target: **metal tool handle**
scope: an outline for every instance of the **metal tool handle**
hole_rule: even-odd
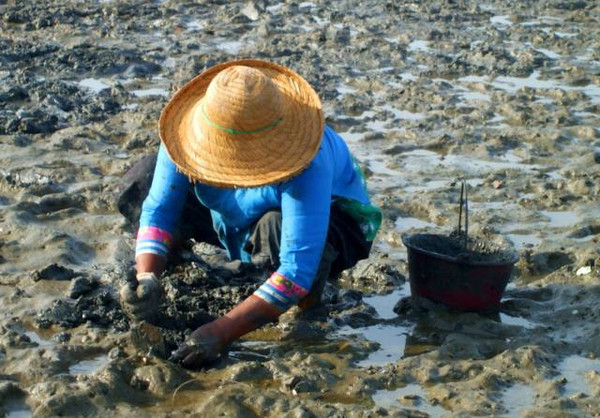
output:
[[[464,248],[467,249],[468,243],[468,185],[466,180],[462,180],[461,184],[461,188],[459,206],[459,215],[457,233],[458,237],[464,239]],[[464,233],[462,229],[463,207],[464,205],[464,219],[465,217],[464,226]]]

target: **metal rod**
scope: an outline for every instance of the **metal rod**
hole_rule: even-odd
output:
[[[457,236],[460,237],[462,233],[462,210],[463,206],[464,186],[464,182],[462,182],[461,185],[460,197],[459,204],[459,212],[457,232]]]
[[[465,210],[465,249],[467,249],[468,245],[468,230],[469,226],[468,213],[468,185],[466,181],[467,180],[463,180],[463,184],[465,192],[465,200],[464,198]]]

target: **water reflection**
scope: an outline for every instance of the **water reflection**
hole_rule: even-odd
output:
[[[513,316],[503,313],[499,313],[499,318],[497,321],[505,324],[515,326],[522,327],[526,329],[531,329],[541,326],[525,318],[517,316]]]
[[[108,357],[106,354],[102,354],[92,359],[83,360],[74,364],[69,367],[69,374],[74,375],[89,375],[94,373],[98,370],[108,362]]]
[[[564,387],[564,395],[567,396],[579,393],[584,393],[589,395],[592,393],[591,388],[586,378],[586,374],[593,371],[600,373],[600,359],[591,359],[576,355],[565,358],[559,365],[558,368],[560,374],[565,377],[567,381]]]
[[[532,407],[534,403],[535,392],[529,385],[518,383],[503,391],[501,399],[502,406],[507,410],[507,416],[522,416],[523,412]]]
[[[354,329],[348,326],[342,328],[338,331],[338,335],[343,336],[359,336],[368,340],[379,344],[379,348],[375,351],[369,354],[367,358],[356,363],[359,367],[380,366],[394,362],[404,357],[407,336],[412,330],[412,325],[384,324],[378,324],[376,325]]]
[[[404,297],[410,296],[410,288],[407,282],[403,286],[387,295],[375,295],[364,297],[363,300],[366,304],[373,306],[376,310],[379,318],[384,319],[391,319],[397,317],[397,314],[393,311],[394,307],[399,300]]]

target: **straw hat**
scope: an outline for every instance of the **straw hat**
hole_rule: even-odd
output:
[[[181,172],[188,176],[191,180],[220,187],[252,187],[280,182],[299,174],[311,161],[319,150],[324,128],[324,121],[320,99],[313,88],[300,76],[288,68],[260,60],[240,60],[217,65],[200,74],[176,92],[161,114],[159,125],[160,137],[170,157]]]

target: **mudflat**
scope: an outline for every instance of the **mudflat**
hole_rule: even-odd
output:
[[[9,416],[177,416],[185,413],[203,416],[545,416],[599,416],[600,391],[600,4],[594,1],[480,2],[452,1],[429,2],[351,1],[327,2],[31,1],[0,1],[0,411]],[[310,81],[322,98],[328,123],[345,138],[365,171],[374,200],[385,214],[373,255],[327,287],[324,307],[305,316],[292,311],[278,323],[253,333],[231,347],[217,363],[201,371],[187,371],[164,360],[189,330],[226,311],[254,290],[265,275],[246,266],[226,264],[221,250],[191,241],[162,279],[167,293],[157,326],[132,324],[119,307],[117,290],[133,263],[134,229],[117,212],[116,199],[123,174],[139,159],[158,148],[157,119],[170,94],[203,69],[235,58],[256,57],[289,66]],[[468,181],[470,234],[514,248],[520,256],[499,312],[491,314],[453,312],[436,305],[411,303],[403,233],[449,233],[457,225],[460,179]]]

